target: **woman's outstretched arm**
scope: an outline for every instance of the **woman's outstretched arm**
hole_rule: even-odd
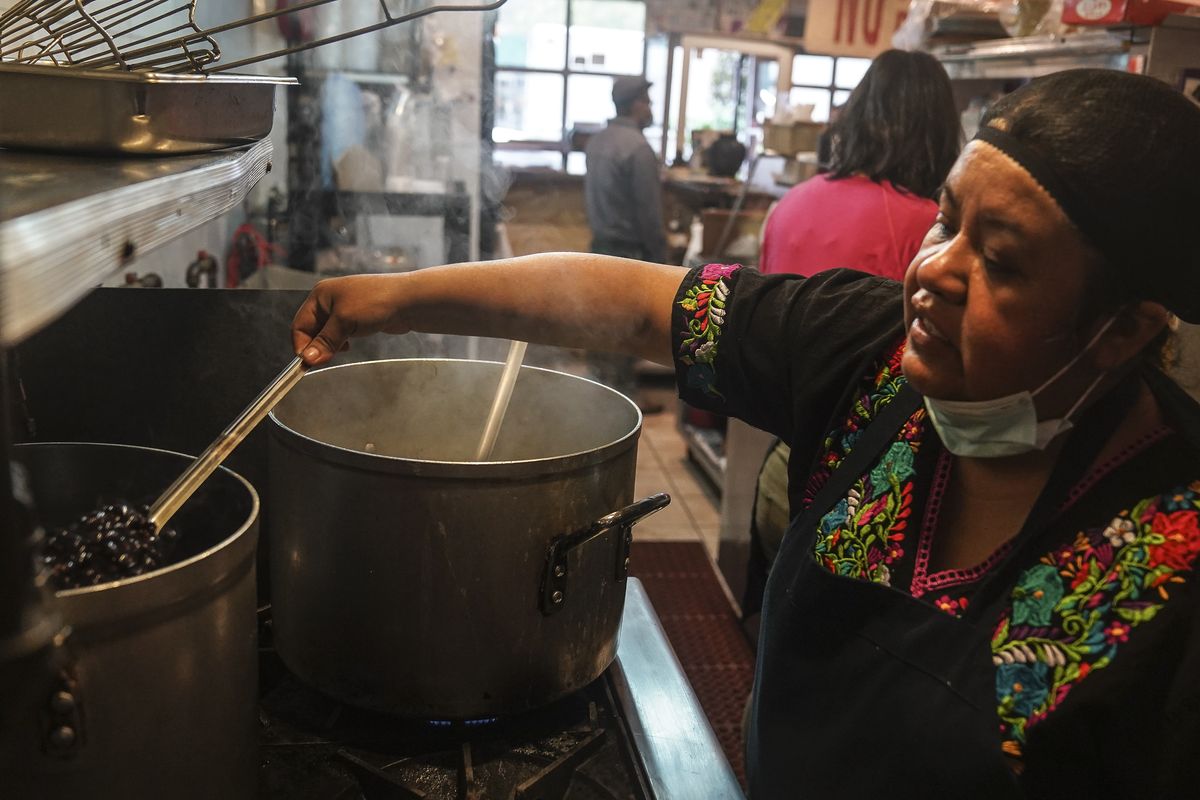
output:
[[[586,253],[544,253],[503,260],[457,264],[397,274],[351,276],[320,281],[298,311],[292,323],[293,346],[309,366],[324,363],[350,339],[380,332],[396,334],[415,331],[496,337],[600,351],[623,352],[667,365],[672,364],[669,327],[672,301],[686,269]]]

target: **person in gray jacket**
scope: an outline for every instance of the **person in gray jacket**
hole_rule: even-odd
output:
[[[663,263],[666,255],[666,240],[662,216],[662,194],[659,162],[642,131],[654,121],[648,90],[651,84],[642,77],[626,76],[614,79],[612,97],[617,114],[604,129],[591,137],[586,148],[585,200],[588,220],[592,233],[592,252]]]
[[[666,240],[663,222],[662,197],[659,162],[642,131],[654,121],[648,90],[652,83],[639,76],[622,76],[613,81],[612,96],[617,116],[610,120],[606,128],[591,137],[586,148],[585,200],[588,220],[592,233],[591,252],[658,263],[666,262]],[[631,397],[636,397],[636,379],[633,359],[625,355],[593,352],[588,359],[591,377]],[[661,410],[660,405],[638,402],[645,413]]]

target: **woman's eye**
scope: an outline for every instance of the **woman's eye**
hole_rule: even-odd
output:
[[[1014,275],[1015,271],[1006,265],[991,257],[985,255],[983,259],[985,270],[990,274],[996,277],[1008,277]]]
[[[931,234],[938,240],[943,240],[951,237],[954,232],[947,220],[939,215],[934,224],[931,230]]]

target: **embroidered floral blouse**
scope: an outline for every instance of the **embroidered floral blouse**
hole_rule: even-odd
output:
[[[1191,440],[1166,426],[1084,477],[1064,498],[1054,522],[1054,547],[1020,567],[997,612],[991,646],[1001,747],[1027,775],[1037,793],[1091,768],[1099,786],[1149,787],[1155,782],[1135,770],[1200,758],[1200,627],[1194,569],[1200,548],[1200,457]],[[790,495],[793,511],[805,509],[869,424],[905,383],[899,366],[903,348],[899,285],[847,271],[835,271],[806,281],[715,264],[692,272],[677,297],[677,368],[682,397],[690,403],[743,419],[791,442]],[[945,613],[957,616],[969,607],[981,581],[1009,551],[1008,543],[971,569],[933,572],[929,567],[932,536],[953,463],[920,409],[914,413],[874,466],[821,518],[810,547],[813,559],[834,573],[903,590]],[[1194,430],[1200,410],[1180,392],[1159,400],[1180,429]],[[1067,752],[1090,762],[1043,768],[1037,757],[1043,752],[1063,753]],[[1098,776],[1113,770],[1121,776],[1115,784]]]

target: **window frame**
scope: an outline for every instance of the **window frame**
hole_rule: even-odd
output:
[[[830,115],[835,105],[834,99],[837,92],[847,92],[847,97],[854,87],[848,89],[837,85],[838,65],[842,59],[871,60],[856,56],[843,56],[812,53],[797,49],[796,56],[816,56],[832,59],[829,85],[790,82],[789,92],[795,89],[808,89],[828,92]],[[828,125],[830,120],[826,119],[822,124]]]
[[[571,135],[567,128],[568,98],[571,75],[582,75],[614,78],[629,77],[631,73],[571,69],[570,58],[574,0],[566,0],[566,14],[564,44],[564,67],[560,69],[525,67],[509,67],[495,64],[491,90],[494,91],[497,78],[503,73],[558,75],[562,77],[562,89],[559,140],[526,140],[503,142],[493,142],[494,151],[557,151],[560,156],[560,171],[566,174],[568,157],[571,152]],[[645,78],[649,36],[642,30],[642,69],[640,73],[632,76]],[[635,0],[645,7],[647,0]],[[487,134],[490,139],[493,135],[490,129]]]

